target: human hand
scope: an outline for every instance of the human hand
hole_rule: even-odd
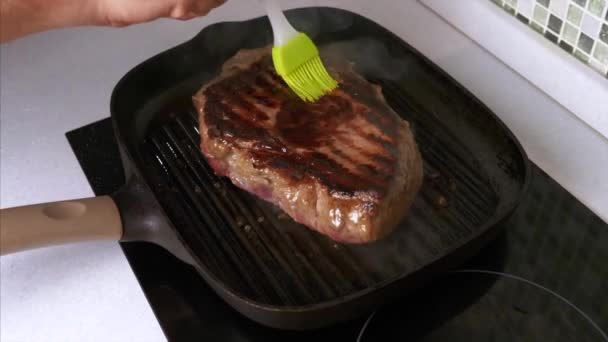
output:
[[[146,22],[160,18],[170,18],[182,20],[187,20],[208,14],[211,10],[223,4],[227,0],[87,0],[97,2],[97,11],[95,20],[95,24],[119,27]]]
[[[89,25],[121,27],[150,21],[160,18],[170,18],[185,20],[208,14],[212,9],[223,4],[227,0],[51,0],[0,0],[0,42],[6,42],[33,33],[64,27]]]

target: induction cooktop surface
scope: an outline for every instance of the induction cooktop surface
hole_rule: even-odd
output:
[[[320,330],[302,332],[282,331],[261,326],[240,315],[221,300],[191,267],[181,262],[160,247],[145,243],[121,243],[122,248],[165,334],[170,341],[208,340],[213,341],[308,341],[322,337],[347,341],[513,341],[608,341],[608,304],[605,293],[608,286],[608,225],[595,215],[540,169],[533,165],[532,179],[527,195],[511,218],[504,223],[504,233],[460,269],[444,274],[441,279],[413,294],[355,320]],[[66,133],[67,137],[94,192],[98,195],[110,194],[119,188],[124,181],[121,163],[109,118]]]

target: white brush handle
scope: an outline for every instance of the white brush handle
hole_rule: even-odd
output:
[[[280,7],[278,0],[260,0],[264,2],[266,8],[267,14],[270,20],[274,35],[274,46],[280,46],[286,43],[297,35],[298,33],[288,21]]]

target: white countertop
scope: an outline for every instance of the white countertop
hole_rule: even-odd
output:
[[[93,194],[64,136],[65,132],[109,116],[109,96],[119,78],[144,59],[188,39],[211,22],[245,19],[262,14],[259,9],[251,8],[252,0],[233,0],[207,17],[188,22],[160,21],[122,29],[88,28],[62,30],[35,35],[0,47],[0,208],[88,196]],[[419,3],[412,0],[398,3],[387,0],[335,1],[285,1],[290,7],[319,4],[347,8],[363,14],[393,30],[459,80],[499,115],[515,132],[533,160],[604,218],[608,218],[608,203],[601,201],[608,190],[599,180],[602,172],[608,171],[608,142],[563,108]],[[1,257],[0,265],[0,340],[4,342],[43,341],[130,341],[165,341],[164,336],[128,264],[117,243],[88,243],[33,251]],[[569,141],[571,146],[558,149],[555,143]],[[570,153],[583,148],[587,153]]]

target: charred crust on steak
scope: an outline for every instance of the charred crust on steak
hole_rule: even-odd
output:
[[[278,206],[295,221],[341,242],[360,243],[375,241],[391,232],[408,212],[420,188],[423,176],[422,159],[408,122],[403,119],[386,103],[380,87],[369,82],[355,72],[348,63],[328,64],[328,70],[340,84],[339,88],[314,103],[304,102],[292,92],[274,70],[269,47],[260,49],[242,50],[224,63],[221,74],[203,86],[192,98],[198,111],[201,139],[201,150],[217,175],[229,177],[234,185]]]
[[[314,103],[303,102],[292,93],[274,71],[270,57],[265,56],[252,65],[206,88],[203,94],[206,98],[204,110],[209,137],[222,139],[229,144],[250,140],[253,144],[250,153],[258,169],[265,165],[288,173],[293,181],[301,181],[308,176],[319,180],[334,194],[341,196],[356,196],[363,193],[379,199],[387,192],[394,169],[397,150],[395,146],[398,124],[394,116],[381,114],[390,109],[373,95],[378,91],[368,83],[347,73],[339,73],[340,89]],[[347,147],[356,150],[368,158],[369,162],[360,166],[358,161],[346,160],[355,166],[355,170],[349,170],[325,154],[317,152],[316,148],[325,145],[330,146],[337,136],[348,143]],[[358,132],[355,126],[351,132],[338,131],[339,125],[352,119],[356,115],[361,115],[368,123],[377,127],[381,135]],[[351,134],[355,136],[365,135],[368,141],[374,144],[374,150],[364,149],[347,140]],[[266,126],[269,117],[261,108],[279,109],[273,127]],[[351,158],[334,147],[331,152],[343,159]]]

